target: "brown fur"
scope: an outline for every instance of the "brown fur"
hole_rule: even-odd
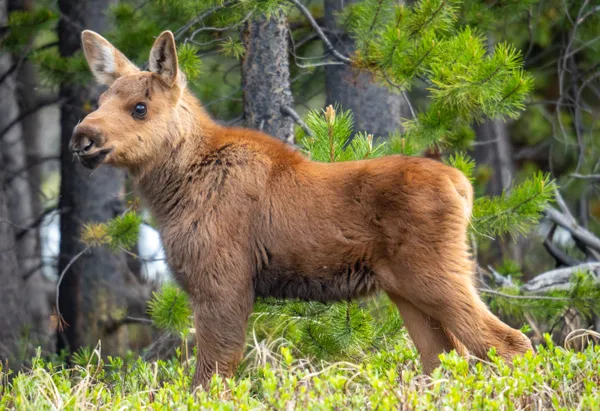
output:
[[[383,289],[397,306],[422,359],[424,372],[429,373],[439,364],[438,354],[455,349],[462,354],[470,353],[482,359],[492,346],[507,360],[532,348],[527,337],[498,320],[482,303],[472,283],[474,267],[468,253],[467,234],[473,194],[471,185],[460,171],[429,159],[398,156],[330,164],[311,162],[288,145],[263,133],[247,129],[222,127],[211,120],[194,97],[186,90],[183,76],[178,71],[172,34],[165,32],[157,40],[150,59],[155,72],[141,72],[96,33],[83,32],[84,49],[91,67],[118,67],[115,73],[95,73],[99,80],[111,86],[100,99],[100,108],[86,117],[73,133],[72,147],[86,166],[93,167],[103,162],[128,169],[157,221],[169,264],[179,282],[190,295],[194,310],[198,355],[194,385],[205,385],[215,372],[231,376],[243,351],[247,320],[257,295],[328,302],[359,297]],[[148,113],[145,119],[135,119],[130,112],[139,101],[148,104]]]

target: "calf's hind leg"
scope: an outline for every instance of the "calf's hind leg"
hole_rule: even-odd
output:
[[[472,354],[478,358],[485,359],[490,348],[496,348],[497,353],[510,364],[513,356],[534,350],[528,337],[518,330],[514,329],[503,322],[490,312],[477,293],[471,283],[465,282],[456,284],[453,294],[455,298],[446,306],[446,310],[439,310],[426,302],[425,306],[438,313],[438,319],[450,329],[467,347]]]
[[[382,278],[382,284],[387,292],[396,294],[407,300],[424,313],[436,320],[460,341],[473,356],[484,360],[490,348],[495,347],[498,355],[510,362],[514,355],[521,354],[532,349],[530,341],[523,333],[506,325],[491,313],[477,294],[468,274],[450,271],[448,267],[468,269],[472,264],[467,260],[463,264],[441,263],[438,255],[437,263],[435,258],[428,258],[426,263],[409,267],[400,263],[393,271],[386,271]]]
[[[426,314],[409,301],[393,293],[388,293],[389,298],[395,303],[403,319],[404,323],[413,342],[419,352],[423,369],[423,373],[429,375],[440,363],[439,354],[455,350],[460,355],[467,355],[467,350],[451,332],[450,332],[437,320]]]

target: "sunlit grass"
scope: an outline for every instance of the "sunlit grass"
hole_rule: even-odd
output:
[[[186,363],[176,360],[149,362],[136,357],[100,359],[100,348],[75,357],[76,366],[68,368],[36,358],[30,370],[9,377],[5,370],[0,372],[0,409],[91,409],[258,409],[454,409],[600,409],[600,346],[590,345],[581,353],[554,346],[548,339],[546,347],[538,347],[538,353],[516,358],[512,368],[492,353],[488,362],[474,363],[453,354],[442,355],[442,364],[430,378],[421,375],[417,355],[409,339],[403,337],[383,350],[371,353],[360,362],[327,362],[293,356],[294,348],[283,340],[265,341],[250,340],[246,356],[236,376],[226,381],[215,376],[208,391],[197,391],[195,396],[189,390],[194,364],[193,359]]]

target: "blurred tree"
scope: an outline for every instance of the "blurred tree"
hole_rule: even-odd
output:
[[[15,246],[14,227],[11,223],[7,205],[7,197],[3,182],[4,173],[0,169],[0,282],[2,286],[1,291],[3,295],[0,305],[0,348],[0,361],[4,362],[8,360],[12,367],[19,366],[22,360],[18,354],[21,348],[20,341],[26,322],[23,307],[25,301],[24,282],[19,274],[18,263]],[[0,0],[0,23],[1,21],[1,7],[4,0]]]
[[[31,201],[32,211],[35,216],[42,214],[42,208],[40,192],[41,182],[41,164],[44,160],[39,150],[40,144],[39,138],[41,133],[40,114],[39,110],[35,110],[36,106],[41,103],[37,90],[38,80],[34,63],[27,58],[27,52],[35,46],[35,31],[32,31],[26,42],[26,47],[22,50],[15,50],[14,58],[18,63],[16,70],[16,90],[21,112],[30,113],[27,117],[27,121],[21,122],[25,150],[29,184],[31,188]],[[8,8],[11,13],[16,11],[31,12],[34,8],[34,0],[8,0]]]
[[[513,159],[513,151],[507,123],[504,119],[488,119],[482,123],[476,124],[474,128],[476,136],[473,151],[473,158],[477,163],[489,169],[490,177],[484,190],[487,195],[501,195],[504,191],[509,192],[515,178],[516,168]],[[480,263],[484,265],[499,265],[504,261],[510,259],[522,264],[523,260],[523,249],[520,245],[523,241],[523,237],[518,237],[514,242],[512,238],[498,239],[482,257]],[[494,45],[493,35],[488,35],[488,50],[493,53]]]
[[[13,60],[8,53],[2,53],[1,73],[5,74],[0,85],[2,108],[0,129],[2,134],[0,149],[3,155],[2,167],[4,172],[4,185],[7,195],[7,204],[10,220],[15,226],[21,229],[21,233],[15,245],[19,264],[23,275],[28,276],[39,270],[39,249],[35,230],[26,229],[34,220],[33,203],[30,187],[29,176],[26,159],[25,143],[23,137],[23,130],[19,119],[20,113],[17,95],[16,75],[19,62]],[[6,3],[3,10],[6,14]]]
[[[27,58],[27,54],[35,45],[33,32],[26,41],[26,48],[21,50],[13,50],[14,84],[15,96],[18,104],[15,108],[23,120],[16,126],[20,125],[20,138],[8,146],[6,166],[10,168],[11,162],[15,172],[10,173],[9,184],[12,188],[9,203],[13,220],[22,226],[16,236],[21,255],[19,266],[24,275],[27,298],[25,306],[31,331],[29,335],[35,345],[41,345],[45,353],[54,351],[54,345],[51,336],[53,332],[51,323],[52,307],[51,299],[54,294],[53,284],[43,276],[41,256],[40,233],[40,215],[45,215],[42,206],[42,181],[41,166],[47,159],[43,158],[40,150],[42,134],[39,109],[55,101],[54,97],[40,98],[37,91],[38,80],[34,64]],[[9,12],[19,11],[28,12],[33,11],[33,2],[29,0],[8,0]]]
[[[58,349],[67,349],[72,352],[83,345],[95,345],[101,337],[104,354],[118,354],[125,348],[126,328],[121,329],[107,337],[105,327],[126,308],[123,295],[127,267],[124,255],[102,248],[96,248],[77,257],[86,247],[80,240],[82,229],[88,223],[106,221],[124,212],[124,173],[112,167],[103,167],[91,172],[73,160],[68,145],[74,127],[84,116],[92,110],[98,96],[98,87],[91,82],[86,85],[78,84],[68,78],[60,84],[61,112],[61,185],[59,207],[61,211],[61,238],[59,272],[68,268],[60,286],[59,306],[67,327],[58,335]],[[58,5],[61,16],[57,28],[60,54],[61,58],[70,58],[80,51],[80,34],[84,28],[102,32],[107,28],[107,11],[113,0],[59,0]]]
[[[3,149],[0,153],[0,280],[2,296],[0,307],[0,361],[10,360],[13,365],[19,349],[19,342],[25,321],[22,308],[24,301],[24,283],[20,274],[15,236],[15,228],[8,204],[9,197],[6,179],[5,165],[10,161],[7,151]],[[17,117],[18,113],[14,92],[14,84],[11,78],[7,75],[0,84],[0,130],[5,130],[11,120]],[[0,51],[0,73],[7,73],[13,63],[10,54]],[[17,125],[4,134],[11,142],[20,139],[21,126]],[[5,26],[7,21],[7,7],[6,0],[0,0],[0,26]]]
[[[259,15],[248,22],[242,35],[245,49],[242,66],[242,84],[244,100],[244,116],[247,127],[258,129],[285,141],[294,142],[294,120],[283,112],[282,107],[292,108],[293,100],[290,85],[290,81],[288,43],[288,30],[286,18],[282,11],[275,11],[268,17],[264,15]]]
[[[325,81],[326,105],[339,104],[343,107],[351,110],[354,116],[355,127],[356,131],[367,131],[377,136],[385,137],[397,131],[403,119],[411,118],[411,114],[406,101],[398,91],[393,91],[377,82],[368,71],[353,70],[352,67],[333,59],[330,65],[325,66]],[[343,17],[339,18],[345,6],[355,4],[358,0],[324,0],[324,26],[332,42],[333,47],[350,56],[355,50],[354,41],[348,33]]]
[[[0,51],[0,194],[2,198],[0,202],[0,220],[2,244],[0,248],[0,283],[2,287],[2,320],[5,324],[0,324],[3,335],[0,339],[5,348],[0,348],[0,357],[6,358],[8,347],[12,347],[13,360],[18,362],[29,359],[35,346],[40,345],[47,349],[50,314],[46,292],[41,274],[41,265],[38,233],[35,224],[36,216],[34,212],[35,200],[29,176],[26,152],[26,144],[20,120],[23,116],[18,105],[18,78],[21,61],[6,51]],[[3,0],[0,4],[0,27],[7,27],[8,3]]]

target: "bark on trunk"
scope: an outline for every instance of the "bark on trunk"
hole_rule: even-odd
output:
[[[294,136],[294,122],[292,118],[282,113],[281,108],[286,106],[291,107],[293,100],[290,85],[290,80],[288,54],[288,31],[285,17],[282,12],[274,15],[270,19],[260,16],[247,24],[242,36],[245,47],[245,52],[242,65],[242,78],[245,122],[248,127],[258,129],[285,141],[293,142]]]
[[[41,198],[41,164],[38,160],[40,153],[40,128],[39,111],[27,116],[26,121],[21,121],[21,136],[8,150],[14,172],[7,170],[10,175],[7,190],[10,195],[9,210],[12,217],[20,219],[19,225],[23,227],[32,225],[42,213]],[[24,276],[27,297],[22,306],[26,310],[31,328],[30,334],[33,345],[40,345],[44,354],[54,351],[54,332],[51,321],[54,284],[42,274],[39,225],[19,232],[17,244],[19,251],[19,264]],[[30,112],[38,103],[36,71],[32,63],[24,58],[24,54],[34,45],[30,43],[25,49],[13,57],[14,62],[20,61],[19,68],[15,73],[15,94],[16,110],[22,112]],[[34,3],[30,0],[8,0],[8,12],[20,10],[32,10]],[[33,43],[33,37],[28,40]]]
[[[61,197],[60,201],[61,217],[61,238],[59,272],[85,247],[79,239],[84,223],[105,221],[124,211],[124,173],[110,166],[101,166],[92,172],[83,168],[72,156],[67,147],[74,127],[86,114],[84,106],[97,103],[98,88],[91,84],[87,87],[63,83],[60,89],[60,97],[66,101],[61,110]],[[123,347],[124,329],[103,339],[106,324],[112,321],[118,310],[125,307],[122,291],[124,287],[125,258],[106,249],[94,248],[77,259],[67,272],[61,285],[59,307],[68,326],[58,337],[58,350],[67,349],[72,352],[83,345],[95,345],[102,338],[102,354],[119,354]],[[58,28],[60,53],[64,56],[70,56],[80,49],[80,35],[83,28],[103,32],[106,25],[106,11],[112,0],[59,0],[58,4],[62,15]]]
[[[21,134],[21,127],[18,123],[3,136],[0,153],[0,296],[0,349],[0,361],[10,360],[11,366],[18,367],[24,359],[18,355],[21,336],[27,321],[24,305],[24,284],[20,259],[24,257],[22,248],[16,241],[15,232],[24,221],[14,208],[14,196],[18,196],[20,187],[18,179],[10,178],[14,171],[20,164],[19,158],[12,157],[22,155]],[[18,106],[16,101],[14,76],[7,76],[0,85],[0,130],[4,129],[19,113]],[[5,73],[11,68],[13,61],[9,54],[0,52],[0,73]],[[7,21],[7,5],[6,0],[0,0],[0,26],[5,26]]]
[[[391,91],[386,87],[374,83],[372,75],[366,72],[357,72],[347,65],[334,65],[325,67],[326,95],[326,105],[339,103],[343,109],[351,109],[354,116],[355,132],[366,131],[376,136],[385,138],[400,127],[402,118],[410,118],[410,112],[402,96]],[[339,22],[337,14],[347,5],[356,2],[356,0],[325,0],[325,26],[327,34],[335,48],[349,56],[354,50],[354,43],[350,37],[344,33],[343,22]]]

